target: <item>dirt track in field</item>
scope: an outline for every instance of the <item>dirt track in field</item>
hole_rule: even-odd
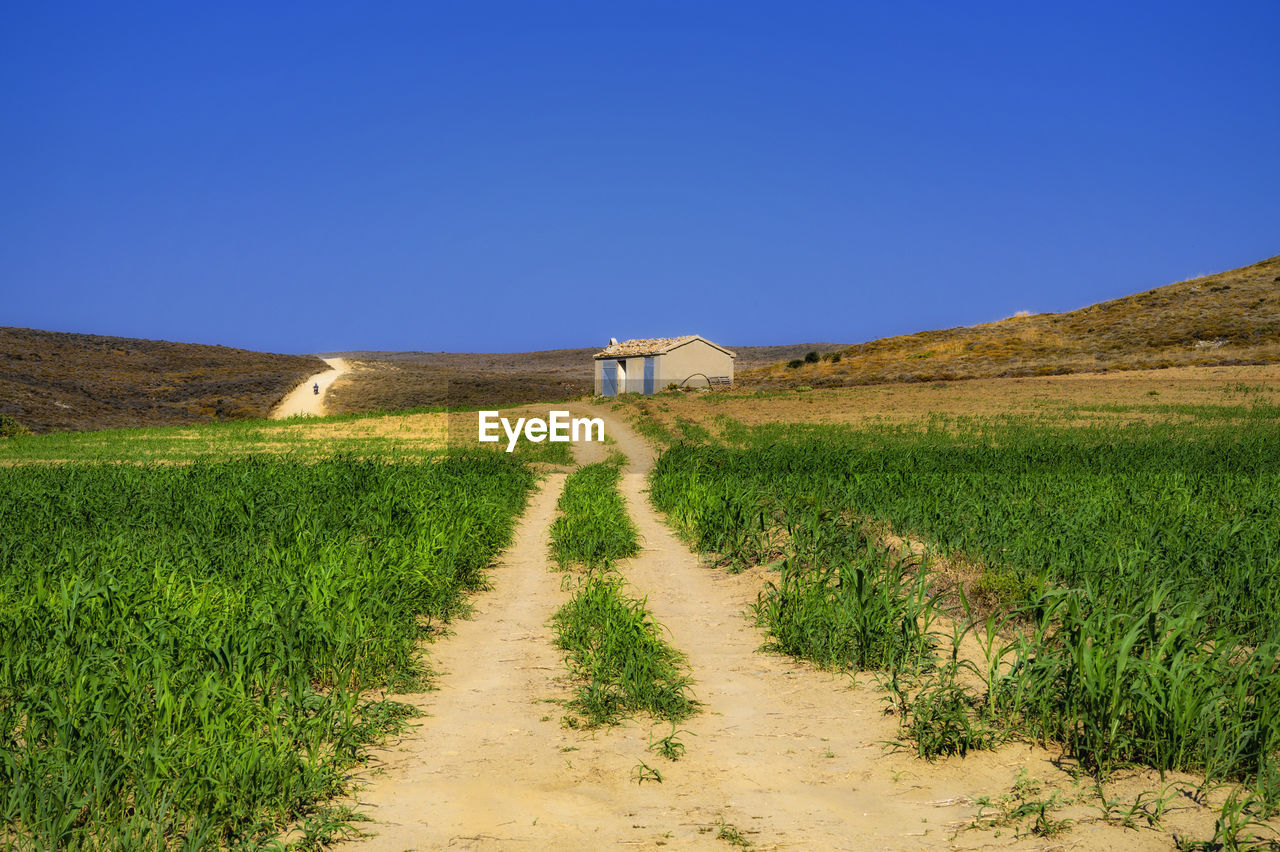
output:
[[[733,575],[706,565],[674,537],[643,493],[654,452],[603,407],[575,406],[575,413],[606,417],[607,432],[630,459],[621,488],[643,539],[643,552],[618,567],[688,659],[703,712],[681,725],[687,754],[676,763],[648,751],[649,738],[669,734],[670,726],[636,722],[596,733],[566,729],[557,700],[572,694],[547,621],[569,594],[547,560],[548,531],[565,475],[547,476],[519,523],[514,543],[491,573],[492,590],[476,596],[474,617],[455,623],[454,634],[430,646],[430,663],[439,673],[436,691],[407,697],[426,714],[412,733],[374,754],[358,804],[376,823],[360,826],[372,835],[350,846],[370,850],[492,849],[729,848],[720,831],[736,831],[757,849],[1065,848],[1088,849],[1171,848],[1168,831],[1132,831],[1101,823],[1081,823],[1064,836],[1012,838],[1013,832],[955,832],[978,812],[974,797],[1007,793],[1021,768],[1034,778],[1065,787],[1069,779],[1044,750],[1017,746],[931,765],[883,747],[896,733],[896,721],[884,714],[883,694],[866,674],[852,687],[850,679],[757,650],[765,639],[744,614],[767,576],[762,568]],[[661,771],[664,782],[636,784],[632,772],[641,761]],[[604,458],[600,445],[578,445],[580,463]],[[1078,806],[1058,815],[1082,819],[1092,812]]]
[[[331,369],[309,377],[286,396],[271,413],[272,419],[284,419],[297,416],[322,416],[328,412],[324,402],[328,388],[340,376],[347,372],[349,368],[347,362],[341,358],[325,358],[324,360]],[[317,385],[319,392],[314,391]]]

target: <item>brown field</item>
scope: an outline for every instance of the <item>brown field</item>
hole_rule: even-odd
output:
[[[793,367],[781,363],[758,369],[739,370],[737,383],[747,388],[826,387],[899,382],[949,381],[969,378],[1012,377],[1215,365],[1280,363],[1280,255],[1246,267],[1173,284],[1066,313],[1014,317],[986,324],[879,339],[838,350],[840,359]]]
[[[326,396],[326,408],[330,413],[341,414],[443,407],[504,407],[538,401],[552,401],[581,396],[590,390],[589,383],[564,377],[554,372],[488,372],[472,369],[448,368],[401,361],[348,360],[351,371],[337,379]]]
[[[308,376],[326,368],[323,362],[311,356],[269,354],[225,347],[24,329],[0,327],[0,414],[8,415],[33,432],[41,432],[184,424],[266,416],[285,394]]]
[[[1280,365],[1171,368],[1100,374],[1092,373],[1030,378],[977,379],[961,381],[747,392],[664,393],[650,398],[625,397],[616,404],[629,414],[645,414],[670,427],[681,418],[715,430],[721,416],[749,425],[779,422],[862,424],[919,422],[935,415],[966,417],[1049,414],[1057,421],[1177,419],[1189,416],[1184,406],[1280,404]]]
[[[338,380],[326,397],[326,409],[332,413],[357,413],[431,407],[499,407],[577,398],[592,393],[593,357],[599,348],[578,348],[519,353],[452,353],[360,351],[324,354],[347,359],[354,371]],[[805,343],[782,346],[729,347],[737,354],[737,369],[759,367],[787,358],[801,357],[808,351],[830,351],[838,346],[830,343]]]
[[[320,353],[320,357],[340,357],[358,360],[418,365],[453,372],[479,372],[489,374],[530,373],[544,374],[568,380],[591,381],[591,359],[602,346],[506,353],[401,352],[364,350],[343,352]],[[725,345],[737,354],[736,365],[743,369],[765,366],[787,359],[804,356],[809,351],[826,351],[841,348],[842,344],[819,342],[764,346],[743,346]]]

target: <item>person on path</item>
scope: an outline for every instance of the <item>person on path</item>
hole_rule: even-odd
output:
[[[318,382],[313,384],[313,393],[318,396],[319,390]]]

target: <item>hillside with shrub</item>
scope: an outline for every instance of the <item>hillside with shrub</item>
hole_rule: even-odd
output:
[[[272,354],[217,346],[0,327],[0,415],[32,432],[185,424],[266,416],[285,394],[308,376],[326,369],[324,362],[312,356]]]
[[[1280,363],[1280,260],[1279,256],[1239,269],[1180,282],[1068,312],[1017,316],[991,323],[884,338],[843,348],[812,352],[808,357],[737,373],[738,384],[749,387],[827,387],[885,383],[1051,375],[1192,366]]]

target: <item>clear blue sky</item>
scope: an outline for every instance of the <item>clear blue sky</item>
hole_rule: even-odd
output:
[[[362,348],[508,351],[599,344],[616,337],[697,333],[735,345],[861,339],[994,320],[1019,310],[1059,311],[1280,254],[1280,2],[1025,3],[483,2],[440,3],[5,3],[0,16],[0,324],[304,352]]]

